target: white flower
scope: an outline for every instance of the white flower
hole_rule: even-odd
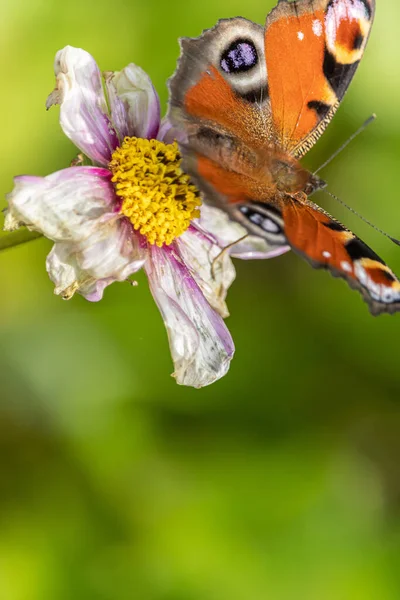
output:
[[[158,97],[147,74],[132,63],[121,71],[105,73],[103,80],[95,60],[85,51],[68,46],[57,53],[55,61],[56,88],[49,96],[46,106],[60,104],[60,123],[65,133],[92,162],[94,166],[73,166],[44,177],[16,176],[14,189],[8,196],[5,230],[12,230],[22,225],[42,233],[55,243],[45,263],[48,273],[55,286],[55,292],[68,300],[76,291],[90,301],[100,301],[106,286],[116,281],[123,281],[143,267],[148,277],[150,288],[166,324],[177,383],[198,387],[207,385],[225,375],[234,352],[233,342],[223,320],[228,314],[225,302],[226,292],[236,275],[228,252],[221,255],[221,248],[243,236],[246,231],[218,209],[203,206],[200,219],[198,192],[179,168],[180,158],[175,138],[179,137],[166,120],[160,121],[160,106]],[[235,247],[234,254],[246,258],[263,258],[271,255],[262,239],[248,238]]]

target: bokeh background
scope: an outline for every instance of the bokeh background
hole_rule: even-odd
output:
[[[229,325],[238,348],[229,373],[222,381],[199,391],[175,385],[164,327],[142,274],[137,287],[114,284],[97,305],[75,296],[68,304],[55,296],[43,264],[51,243],[43,239],[0,253],[0,599],[9,600],[396,600],[400,599],[400,389],[399,356],[400,316],[372,318],[358,295],[326,273],[314,271],[293,254],[262,262],[237,262],[237,279],[229,294]],[[222,17],[241,15],[262,23],[273,0],[202,0],[198,2],[75,0],[1,0],[0,41],[1,83],[1,197],[11,189],[13,174],[47,174],[68,165],[76,152],[58,127],[58,110],[44,111],[44,102],[54,83],[52,65],[55,51],[68,43],[91,51],[103,70],[117,70],[133,60],[150,73],[165,105],[167,100],[166,80],[174,70],[179,35],[195,36]],[[399,41],[400,4],[395,0],[377,0],[377,16],[366,55],[334,122],[304,162],[315,169],[374,111],[379,119],[323,172],[331,190],[382,228],[399,237],[400,100]],[[323,194],[318,201],[362,237],[400,273],[400,250]]]

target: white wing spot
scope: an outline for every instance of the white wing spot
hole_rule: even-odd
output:
[[[280,229],[278,225],[271,219],[265,218],[267,219],[264,219],[261,225],[264,230],[271,233],[279,233]]]
[[[304,38],[304,33],[302,31],[298,31],[300,32],[297,32],[297,36],[300,41],[302,41]]]
[[[346,261],[342,261],[341,264],[341,268],[346,272],[350,273],[352,272],[352,268],[351,264]]]
[[[332,256],[330,252],[326,251],[323,251],[323,257],[328,259],[332,257],[330,256]]]
[[[356,261],[355,266],[355,274],[357,278],[362,285],[367,287],[369,279],[365,269],[358,263]]]
[[[320,37],[321,36],[323,32],[323,28],[322,23],[320,20],[317,19],[313,21],[312,26],[313,33],[318,37]]]

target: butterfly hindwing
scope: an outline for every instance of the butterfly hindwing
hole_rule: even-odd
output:
[[[304,202],[294,197],[284,204],[282,213],[286,238],[293,249],[306,259],[316,268],[324,268],[330,270],[333,275],[343,278],[354,288],[358,289],[369,306],[371,314],[379,314],[383,312],[394,313],[400,309],[400,282],[394,274],[380,257],[360,239],[340,223],[331,217],[319,207],[309,201]]]
[[[400,281],[377,254],[349,230],[316,205],[309,201],[303,193],[286,198],[279,209],[255,202],[238,207],[237,220],[243,223],[252,234],[267,238],[271,245],[282,246],[288,243],[293,250],[308,261],[315,268],[327,269],[335,276],[345,279],[352,288],[358,289],[369,306],[371,313],[375,315],[386,312],[394,313],[400,310]]]

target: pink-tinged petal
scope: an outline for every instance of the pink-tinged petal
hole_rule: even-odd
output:
[[[216,244],[204,233],[193,226],[191,226],[184,234],[176,239],[175,243],[179,250],[179,252],[191,274],[212,307],[224,318],[229,315],[225,300],[229,288],[235,278],[235,270],[231,259],[228,252],[222,252],[220,247]]]
[[[110,110],[110,116],[112,124],[118,136],[120,142],[121,144],[124,138],[130,135],[128,124],[128,120],[127,109],[125,104],[118,94],[113,80],[115,76],[114,72],[103,72]]]
[[[246,260],[255,259],[266,259],[278,256],[290,250],[289,245],[279,246],[270,245],[264,238],[252,235],[248,235],[243,239],[247,232],[243,226],[229,217],[228,213],[216,207],[203,203],[200,217],[194,225],[212,237],[221,248],[225,248],[231,244],[233,244],[229,249],[229,254],[233,257]]]
[[[176,141],[184,144],[187,140],[187,138],[184,131],[172,125],[168,118],[169,117],[164,117],[161,122],[160,128],[158,132],[157,139],[166,143],[166,144],[170,144]]]
[[[137,238],[133,233],[129,223],[122,220],[117,222],[111,227],[100,229],[93,235],[79,243],[56,243],[47,258],[46,267],[50,278],[55,285],[55,293],[66,299],[70,298],[76,292],[82,295],[89,301],[101,301],[105,287],[116,281],[124,281],[143,266],[145,259],[145,253],[139,249]]]
[[[211,384],[226,374],[234,353],[234,346],[231,336],[220,315],[212,309],[181,257],[176,247],[162,248],[152,245],[149,249],[149,257],[145,265],[151,291],[163,317],[168,335],[171,353],[175,368],[174,376],[179,384],[198,388]]]
[[[116,199],[111,181],[111,174],[108,170],[96,167],[72,167],[54,173],[45,177],[37,177],[23,176],[14,178],[15,187],[7,197],[9,206],[6,217],[5,228],[10,230],[14,222],[38,231],[54,241],[72,241],[77,242],[90,236],[99,226],[104,221],[110,218],[118,219],[118,214],[114,213]]]
[[[131,63],[121,71],[106,74],[106,82],[110,103],[112,121],[122,137],[129,136],[152,139],[156,138],[160,124],[160,102],[156,91],[148,75],[139,67]]]
[[[46,105],[47,109],[54,104],[60,104],[60,123],[64,132],[79,149],[95,163],[101,165],[107,165],[110,160],[112,154],[119,142],[108,115],[106,100],[104,95],[101,75],[98,67],[93,57],[82,49],[67,46],[56,54],[54,66],[56,78],[56,87],[47,100]]]
[[[67,300],[71,298],[75,292],[78,292],[91,301],[99,301],[102,297],[105,287],[114,281],[113,279],[97,280],[89,276],[79,268],[76,259],[76,255],[72,251],[71,244],[65,243],[55,243],[46,260],[46,268],[50,278],[55,285],[54,293],[61,296]]]
[[[80,278],[80,271],[74,256],[70,254],[70,244],[64,243],[55,243],[46,260],[46,269],[51,279],[55,285],[55,294],[62,295],[65,299],[69,299],[77,289],[77,284]]]
[[[116,281],[115,279],[110,277],[111,278],[96,281],[92,284],[86,283],[84,282],[78,291],[78,293],[84,297],[87,301],[94,302],[98,302],[102,300],[105,288]]]
[[[117,281],[124,281],[132,274],[142,268],[146,257],[146,253],[139,245],[138,237],[131,224],[127,219],[121,219],[115,223],[110,227],[106,226],[97,230],[95,234],[79,244],[79,252],[77,252],[77,261],[81,269],[85,271],[97,279],[105,279],[111,277]]]

